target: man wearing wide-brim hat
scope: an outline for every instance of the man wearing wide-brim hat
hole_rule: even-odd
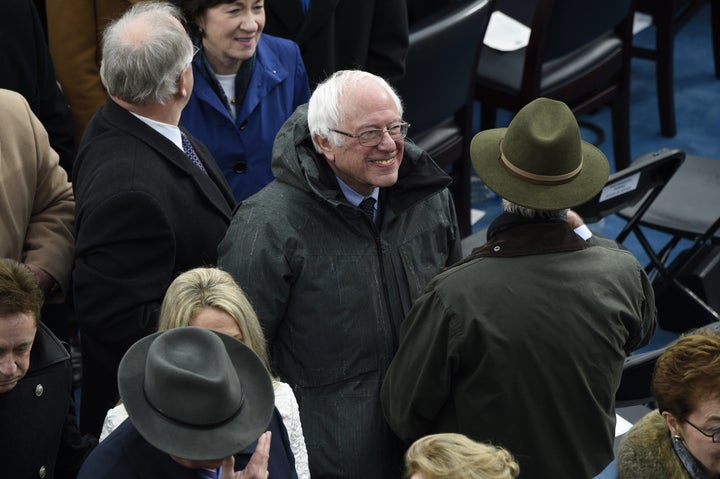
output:
[[[118,387],[129,417],[92,452],[79,472],[78,479],[141,479],[162,478],[185,479],[267,479],[271,434],[266,431],[274,409],[274,393],[269,373],[255,353],[239,340],[221,333],[199,327],[184,327],[156,333],[140,340],[130,347],[119,365]],[[258,446],[244,471],[234,472],[234,455],[256,441]]]
[[[488,242],[461,262],[434,278],[410,311],[401,328],[399,349],[388,371],[381,393],[385,416],[395,432],[408,443],[433,432],[459,432],[509,449],[520,462],[521,478],[589,478],[601,471],[613,458],[615,414],[613,397],[620,379],[626,354],[650,341],[655,328],[655,308],[652,287],[642,267],[629,251],[583,239],[567,221],[568,209],[589,200],[603,188],[608,175],[608,161],[599,149],[581,140],[576,118],[564,103],[540,97],[520,110],[508,127],[482,131],[471,140],[471,159],[479,177],[502,198],[504,211],[488,228]]]

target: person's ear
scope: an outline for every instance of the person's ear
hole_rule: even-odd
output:
[[[178,79],[177,86],[177,94],[182,98],[188,97],[191,93],[192,88],[188,88],[189,80],[192,75],[192,65],[190,64],[183,70]]]
[[[196,19],[195,23],[199,32],[201,36],[205,37],[206,27],[206,21],[205,14],[203,14]]]
[[[670,431],[673,436],[679,436],[679,421],[671,412],[665,411],[661,413],[666,425]]]
[[[189,64],[186,69],[181,72],[178,78],[177,88],[177,94],[181,98],[185,98],[189,93],[187,86],[188,81],[187,80],[187,68],[193,68]]]
[[[327,137],[324,137],[318,134],[314,134],[313,137],[314,142],[319,146],[328,161],[334,161],[335,157],[334,150],[334,146]]]

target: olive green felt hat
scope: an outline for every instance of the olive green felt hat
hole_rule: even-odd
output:
[[[521,109],[506,128],[489,129],[476,134],[472,140],[470,150],[473,165],[478,175],[486,185],[500,196],[518,205],[541,210],[557,210],[579,205],[590,199],[602,189],[608,177],[609,165],[606,157],[599,149],[581,139],[577,120],[565,103],[545,98],[538,98]]]

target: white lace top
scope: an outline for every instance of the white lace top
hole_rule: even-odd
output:
[[[287,431],[291,446],[295,459],[295,467],[299,479],[310,479],[308,457],[300,419],[298,405],[294,393],[288,384],[274,380],[275,396],[275,405],[282,418]],[[108,435],[128,417],[127,413],[123,404],[119,404],[107,412],[100,436],[100,441],[104,440]]]
[[[275,405],[281,415],[289,437],[291,448],[294,454],[296,471],[299,479],[310,479],[307,451],[299,414],[299,408],[294,393],[288,384],[277,381],[274,383],[275,389]]]

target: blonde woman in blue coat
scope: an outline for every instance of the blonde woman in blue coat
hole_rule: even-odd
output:
[[[298,47],[294,42],[264,34],[265,12],[262,0],[175,0],[187,20],[187,28],[199,50],[193,61],[194,86],[192,96],[182,115],[182,123],[209,148],[231,187],[236,199],[240,201],[257,192],[274,178],[270,167],[272,146],[276,133],[298,105],[306,103],[310,95],[308,78]]]

